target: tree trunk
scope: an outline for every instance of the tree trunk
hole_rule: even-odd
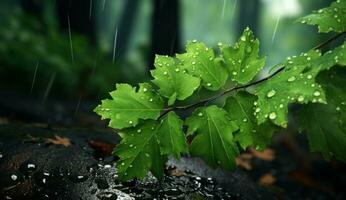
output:
[[[256,36],[259,36],[259,32],[258,27],[260,15],[260,1],[258,0],[238,0],[239,6],[238,19],[237,36],[240,36],[245,28],[248,27],[253,31]]]
[[[149,63],[150,68],[153,68],[154,58],[155,60],[155,54],[164,55],[174,55],[179,49],[180,34],[179,11],[180,11],[179,6],[179,0],[153,0],[153,11],[152,22],[151,45],[151,51]]]

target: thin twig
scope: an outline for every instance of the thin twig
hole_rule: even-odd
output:
[[[284,66],[283,66],[270,75],[262,79],[244,85],[232,87],[224,91],[223,92],[209,98],[199,101],[195,103],[184,106],[170,107],[163,109],[163,113],[160,115],[158,119],[162,118],[164,116],[169,112],[175,110],[184,110],[192,108],[201,105],[206,104],[219,98],[233,91],[239,90],[240,89],[244,89],[258,84],[268,80],[270,79],[282,71],[286,67]],[[346,33],[346,31],[341,33],[340,33],[319,44],[312,49],[319,49],[323,47],[336,39]]]

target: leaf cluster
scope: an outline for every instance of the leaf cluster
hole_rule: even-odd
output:
[[[178,159],[185,153],[200,157],[214,168],[220,167],[229,170],[236,168],[235,160],[241,150],[252,147],[258,150],[264,149],[271,141],[273,133],[279,129],[287,127],[289,113],[295,117],[301,130],[306,130],[311,150],[321,152],[326,159],[335,158],[346,161],[346,112],[345,69],[340,67],[346,64],[345,42],[338,47],[323,54],[317,48],[288,58],[272,69],[278,70],[264,79],[255,80],[265,65],[266,58],[259,55],[259,42],[248,27],[234,45],[219,44],[216,50],[194,40],[186,44],[186,52],[172,57],[158,55],[155,60],[155,69],[151,71],[153,79],[150,83],[141,83],[138,88],[125,84],[116,84],[116,90],[110,93],[112,99],[106,99],[94,110],[105,119],[110,119],[109,126],[118,130],[122,140],[113,153],[120,158],[117,165],[120,177],[124,180],[135,178],[142,178],[150,171],[158,178],[163,177],[163,165],[170,154]],[[329,23],[328,31],[344,34],[346,22],[340,12],[346,13],[345,0],[338,0],[329,7],[301,19],[302,23],[317,24],[322,32]],[[197,95],[203,89],[218,93],[217,95],[186,106],[176,106],[180,102]],[[191,108],[195,109],[188,118],[181,119],[174,111]],[[219,105],[212,101],[221,97],[226,97],[224,105]],[[299,105],[297,112],[292,113],[288,107],[293,104]]]

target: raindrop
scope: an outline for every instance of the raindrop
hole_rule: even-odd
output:
[[[256,113],[260,112],[261,109],[260,108],[256,108],[255,111]]]
[[[192,61],[192,65],[195,65],[197,63],[194,61]]]
[[[198,116],[202,117],[203,115],[203,113],[201,112],[197,114],[199,115]]]
[[[336,107],[336,110],[339,111],[341,110],[340,107]]]
[[[146,91],[149,89],[145,88],[143,90],[144,92],[148,92]]]
[[[312,78],[312,75],[308,75],[307,78],[310,79]]]
[[[245,119],[244,117],[243,122],[247,122],[248,121],[246,117]]]
[[[139,133],[143,130],[139,129],[138,128],[137,133]]]
[[[218,42],[217,44],[218,46],[222,46],[223,45],[222,42]]]
[[[122,162],[121,165],[124,166],[125,164],[126,163]]]
[[[111,168],[111,165],[107,164],[103,166],[105,167],[103,168]]]
[[[176,67],[175,72],[179,72],[180,70],[181,69],[177,68]]]
[[[150,157],[150,154],[146,153],[145,154],[146,157]]]
[[[267,94],[268,99],[269,98],[273,97],[276,93],[276,91],[274,90],[270,90]]]
[[[13,174],[12,176],[11,174],[11,179],[14,181],[16,181],[18,177],[16,176],[18,175]]]
[[[209,88],[212,84],[211,83],[207,83],[207,85]]]
[[[196,43],[198,41],[195,39],[191,41],[194,43]]]
[[[133,144],[130,144],[129,147],[132,148],[133,146]]]
[[[269,115],[269,118],[273,120],[274,118],[275,120],[277,116],[275,112],[271,112]]]
[[[304,96],[299,96],[298,99],[299,102],[303,102],[304,100]]]
[[[289,82],[292,82],[296,80],[295,76],[290,77],[287,81]]]
[[[246,41],[246,37],[243,35],[243,37],[242,35],[240,39],[243,41]]]
[[[256,100],[254,103],[255,107],[258,103]]]
[[[133,124],[133,120],[132,122],[130,119],[129,124]]]
[[[162,74],[167,75],[167,71],[166,71]]]
[[[232,75],[236,76],[238,74],[236,73],[238,72],[234,71],[233,70]]]
[[[282,108],[283,108],[283,104],[280,104],[279,107]]]
[[[150,98],[149,101],[152,102],[153,100],[154,99]]]
[[[321,93],[320,92],[316,90],[313,94],[315,96],[320,96]]]

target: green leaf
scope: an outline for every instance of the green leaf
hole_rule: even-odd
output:
[[[328,69],[335,65],[346,66],[346,51],[345,44],[346,46],[346,41],[344,41],[344,43],[340,46],[332,50],[328,51],[319,59],[314,62],[317,65],[323,69]]]
[[[286,68],[278,74],[258,86],[255,93],[258,97],[255,110],[256,117],[259,124],[264,123],[268,118],[278,125],[283,127],[287,127],[287,120],[288,104],[295,103],[305,104],[309,102],[316,102],[325,103],[325,96],[324,92],[319,84],[315,82],[315,78],[321,69],[317,66],[312,66],[313,60],[320,58],[320,53],[317,51],[310,51],[297,57],[288,58],[283,64]]]
[[[251,81],[262,68],[264,67],[266,58],[265,57],[261,58],[259,56],[259,41],[254,36],[251,30],[247,28],[244,31],[242,35],[238,41],[234,46],[222,46],[221,50],[226,66],[228,69],[232,80],[237,82],[241,84],[245,84]]]
[[[324,157],[329,160],[334,156],[338,159],[346,162],[346,90],[344,86],[346,85],[346,69],[335,69],[337,70],[327,71],[322,73],[318,76],[318,80],[326,91],[326,93],[328,104],[309,104],[300,109],[295,117],[300,128],[306,130],[310,146],[312,152],[321,152]]]
[[[123,180],[128,180],[132,179],[136,177],[141,179],[145,177],[149,170],[153,173],[156,177],[161,178],[163,177],[163,170],[164,164],[167,159],[167,155],[161,155],[157,135],[157,121],[147,120],[135,127],[128,128],[121,131],[122,140],[120,144],[116,148],[113,153],[120,158],[117,162],[118,176]]]
[[[203,159],[211,166],[214,167],[221,166],[222,168],[230,170],[236,168],[235,159],[238,154],[238,150],[235,143],[233,138],[233,134],[238,128],[235,123],[231,121],[226,111],[214,105],[206,108],[199,108],[186,120],[186,124],[188,127],[188,134],[197,133],[192,142],[191,145],[190,151],[192,155],[201,157]]]
[[[116,84],[116,90],[110,93],[112,99],[102,100],[102,104],[96,107],[94,111],[98,114],[102,116],[102,119],[110,119],[109,126],[113,128],[117,128],[119,129],[137,125],[138,123],[138,119],[156,119],[160,116],[160,112],[163,108],[163,102],[159,95],[155,93],[150,85],[146,83],[141,83],[138,92],[136,87],[132,87],[127,84]]]
[[[176,99],[183,100],[192,95],[195,90],[199,87],[200,83],[200,79],[193,76],[189,74],[187,74],[185,70],[181,68],[181,66],[176,63],[175,59],[167,56],[156,56],[155,61],[155,65],[156,69],[151,71],[152,76],[155,78],[152,82],[157,85],[160,89],[159,88],[159,93],[163,96],[169,99],[168,105],[173,105]]]
[[[230,119],[236,123],[240,129],[235,135],[235,140],[240,143],[241,146],[244,150],[248,147],[254,147],[258,150],[264,149],[271,141],[272,135],[278,128],[268,121],[262,124],[258,125],[256,119],[254,115],[254,104],[258,98],[256,96],[246,92],[242,91],[233,96],[229,97],[226,102],[224,109],[229,113]]]
[[[188,72],[188,73],[193,75],[202,79],[202,85],[209,90],[215,91],[223,87],[228,77],[227,70],[223,67],[218,59],[215,59],[214,50],[206,47],[203,43],[195,42],[189,42],[186,47],[187,53],[181,54],[177,54],[177,58],[182,62],[183,66]]]
[[[176,158],[180,159],[180,154],[188,152],[187,146],[185,138],[185,135],[182,130],[183,122],[174,112],[169,112],[165,118],[162,121],[158,129],[158,139],[160,142],[160,146],[161,154],[173,154]]]
[[[344,32],[346,29],[346,1],[344,0],[336,0],[338,1],[332,3],[329,7],[324,8],[314,12],[314,13],[301,18],[298,21],[302,23],[306,23],[312,25],[317,25],[319,30],[319,32],[328,32],[332,31],[339,32]]]

